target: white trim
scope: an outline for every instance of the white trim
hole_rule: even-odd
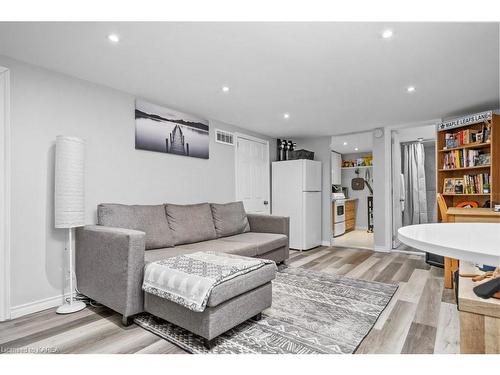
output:
[[[238,142],[240,138],[241,138],[261,143],[266,145],[266,151],[267,161],[266,165],[267,185],[267,201],[269,202],[267,206],[267,214],[271,214],[271,186],[270,163],[270,158],[269,141],[259,138],[241,133],[235,132],[234,134],[235,154],[234,152],[235,172],[235,195],[236,201],[238,198],[238,193],[239,189],[238,184],[238,151],[239,147]]]
[[[386,246],[374,246],[374,251],[381,252],[391,252],[391,249]]]
[[[324,246],[328,246],[328,247],[332,246],[331,242],[329,241],[322,241],[321,245]]]
[[[436,126],[435,133],[436,131],[436,143],[437,141],[437,125],[443,120],[439,119],[433,119],[431,120],[418,122],[410,124],[406,124],[399,126],[395,126],[387,127],[389,131],[390,135],[390,151],[389,166],[391,171],[390,176],[390,183],[389,190],[386,185],[386,190],[390,191],[390,205],[392,209],[394,188],[394,177],[392,165],[393,153],[393,133],[403,129],[423,127],[432,125]],[[393,223],[394,219],[392,210],[391,209],[390,218],[390,225],[391,231],[390,235],[391,251],[401,251],[394,248],[394,237],[397,238],[397,233],[393,233]],[[437,147],[435,147],[435,158],[436,164],[435,168],[438,169],[437,162],[438,164],[438,154]],[[435,173],[434,176],[436,187],[437,185],[437,173]],[[413,251],[408,253],[413,254]],[[437,210],[437,207],[434,208]],[[386,223],[387,226],[387,220]]]
[[[392,185],[392,147],[391,138],[392,132],[387,129],[384,129],[384,154],[385,158],[384,163],[384,173],[385,177],[384,186],[384,199],[385,203],[384,212],[384,224],[385,238],[384,245],[374,247],[375,251],[387,252],[391,251],[392,245],[392,193],[391,189]]]
[[[69,294],[55,296],[32,302],[12,307],[10,314],[11,314],[11,319],[19,318],[19,317],[38,312],[59,306],[63,304],[65,298],[69,298],[70,294]]]
[[[10,154],[11,150],[10,137],[10,131],[11,127],[10,120],[10,71],[6,68],[0,66],[0,88],[3,92],[3,101],[0,105],[4,106],[4,114],[0,119],[0,149],[4,149],[0,154],[0,278],[0,322],[11,318],[10,306],[11,302],[10,277],[10,179],[11,175],[10,166]]]

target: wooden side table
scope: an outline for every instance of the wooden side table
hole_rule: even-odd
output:
[[[460,351],[464,354],[500,354],[500,299],[492,298],[486,300],[476,296],[473,291],[474,287],[480,284],[480,282],[475,282],[469,277],[464,277],[460,276],[458,286],[458,306],[460,313]],[[461,275],[480,274],[482,273],[470,263],[461,261],[459,271]]]

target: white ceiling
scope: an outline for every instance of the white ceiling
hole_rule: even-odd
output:
[[[397,130],[399,137],[400,142],[406,142],[415,141],[419,138],[426,140],[436,139],[436,125],[425,125],[427,126],[414,127],[406,128]]]
[[[0,23],[0,53],[57,71],[115,88],[146,99],[210,119],[215,119],[274,136],[314,136],[338,134],[371,129],[380,126],[414,122],[500,107],[499,102],[499,25],[495,23],[265,23]],[[387,27],[394,29],[394,37],[389,40],[381,39],[380,32]],[[114,46],[106,38],[111,31],[119,34],[122,40]],[[413,84],[417,91],[409,95],[405,88]],[[222,84],[230,87],[229,93],[221,93]],[[283,112],[290,112],[290,119],[283,120]]]
[[[372,151],[373,147],[373,134],[370,130],[369,132],[350,134],[345,135],[333,136],[331,140],[331,149],[337,152],[342,154],[346,154],[368,152]]]

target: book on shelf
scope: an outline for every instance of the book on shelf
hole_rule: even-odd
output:
[[[490,165],[491,159],[491,154],[488,152],[483,150],[467,149],[461,149],[459,150],[453,150],[445,153],[443,157],[443,169],[452,169],[472,167],[479,166],[483,166]]]
[[[463,130],[453,133],[445,133],[445,143],[444,148],[447,149],[455,148],[470,144],[479,143],[486,143],[490,142],[491,138],[491,124],[483,124],[481,130],[471,129],[467,129]]]
[[[491,184],[490,178],[491,178],[489,173],[480,173],[482,174],[470,175],[463,175],[464,181],[464,194],[485,194],[490,193],[490,182]]]

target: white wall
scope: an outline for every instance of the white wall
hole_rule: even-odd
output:
[[[391,247],[392,227],[392,214],[391,209],[392,205],[391,198],[391,140],[390,129],[380,129],[384,132],[381,137],[377,138],[373,134],[373,171],[374,209],[374,249],[378,251],[390,251]]]
[[[7,250],[9,246],[10,223],[8,219],[10,216],[10,192],[8,178],[10,169],[9,150],[10,131],[9,96],[10,91],[9,89],[10,75],[7,69],[0,66],[0,321],[8,319],[10,315],[10,274],[9,266],[10,262],[9,258],[10,254]]]
[[[293,139],[297,144],[297,149],[304,149],[315,152],[315,156],[314,160],[321,161],[323,173],[322,174],[322,240],[323,244],[330,244],[331,234],[331,183],[330,160],[330,147],[331,137],[325,136],[326,137],[306,138]]]
[[[77,136],[86,140],[86,223],[96,222],[96,204],[103,202],[154,204],[166,202],[191,203],[207,201],[226,202],[235,199],[234,162],[234,148],[213,142],[213,131],[216,127],[257,136],[257,134],[215,121],[210,121],[210,159],[206,160],[138,150],[134,149],[134,96],[101,86],[52,72],[0,56],[0,64],[11,70],[12,164],[11,187],[11,305],[14,310],[28,311],[32,303],[44,300],[58,303],[63,290],[63,254],[66,231],[54,229],[53,202],[54,176],[54,149],[55,137],[60,134]],[[268,138],[260,136],[271,141],[271,159],[275,156],[275,142]],[[182,108],[188,113],[190,108]]]

